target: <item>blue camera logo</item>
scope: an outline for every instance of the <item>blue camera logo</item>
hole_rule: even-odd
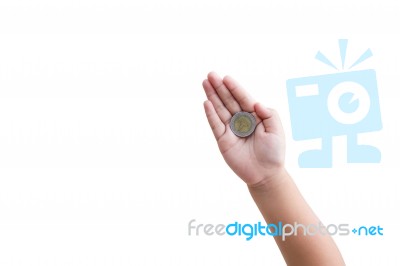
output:
[[[332,137],[342,135],[347,135],[347,163],[379,163],[381,159],[381,153],[376,147],[357,144],[357,134],[366,132],[379,131],[382,127],[376,76],[374,69],[343,72],[332,74],[291,79],[287,80],[287,89],[293,139],[298,140],[321,139],[322,146],[320,150],[311,150],[303,152],[299,157],[299,167],[324,168],[332,167]],[[347,40],[339,40],[342,64],[344,70],[347,44]],[[369,48],[356,62],[351,65],[349,70],[373,55]],[[316,59],[338,70],[322,53],[318,51]]]

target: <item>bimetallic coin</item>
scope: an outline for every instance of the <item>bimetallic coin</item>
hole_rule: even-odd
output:
[[[254,116],[250,113],[246,112],[236,112],[230,121],[230,127],[232,131],[236,136],[241,137],[246,137],[250,135],[254,132],[256,125],[256,120]]]

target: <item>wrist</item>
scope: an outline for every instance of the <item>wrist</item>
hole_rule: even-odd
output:
[[[252,184],[247,184],[248,188],[250,192],[261,192],[265,193],[265,192],[269,193],[277,189],[286,183],[290,178],[290,176],[286,170],[283,166],[273,171],[269,171],[261,177],[259,182]]]

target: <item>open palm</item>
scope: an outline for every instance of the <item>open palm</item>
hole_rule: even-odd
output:
[[[237,175],[250,186],[258,184],[266,181],[283,167],[285,154],[285,145],[284,134],[280,120],[277,114],[274,110],[264,107],[260,104],[255,102],[237,82],[227,75],[223,80],[216,73],[211,72],[203,82],[203,87],[208,99],[204,104],[205,111],[211,128],[218,143],[219,148],[226,162]],[[246,138],[237,137],[230,129],[229,124],[232,117],[235,113],[240,111],[244,111],[252,113],[256,119],[257,126],[254,133],[250,136]]]

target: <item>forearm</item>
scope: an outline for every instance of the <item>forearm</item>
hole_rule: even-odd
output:
[[[311,224],[319,225],[319,220],[302,196],[294,182],[285,169],[281,169],[273,178],[268,178],[269,182],[249,187],[250,192],[265,220],[269,224],[278,224],[280,221],[283,225],[288,224],[294,225],[295,223],[307,226]],[[333,240],[329,234],[324,235],[319,233],[312,236],[303,236],[303,228],[299,228],[297,236],[286,237],[284,241],[281,236],[274,236],[275,240],[285,260],[288,265],[345,265],[342,257]]]

